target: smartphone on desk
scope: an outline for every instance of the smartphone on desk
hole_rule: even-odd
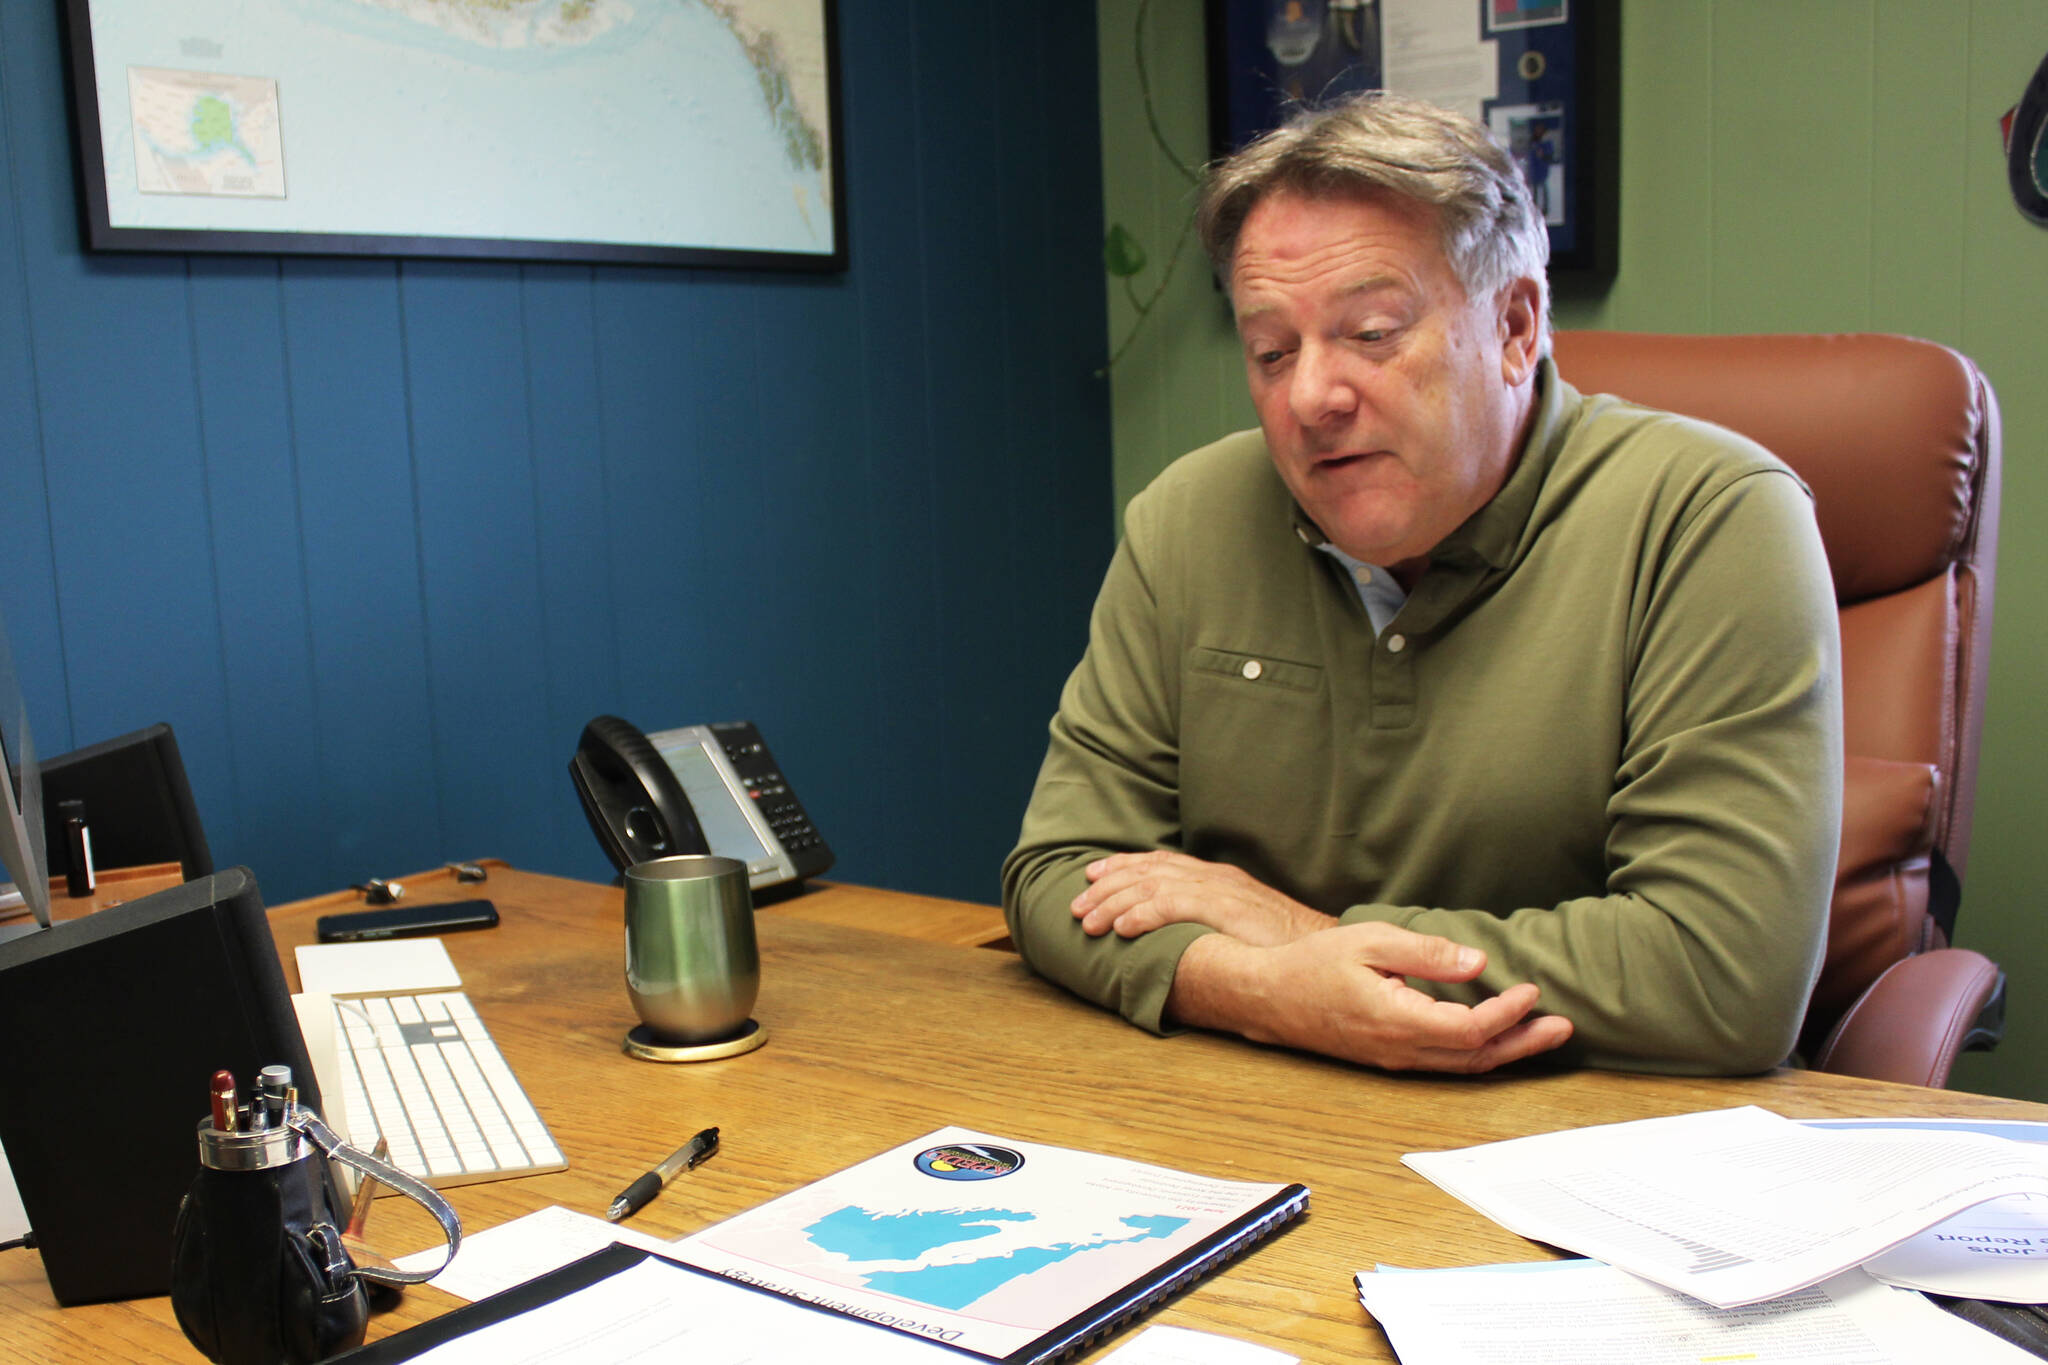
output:
[[[500,916],[491,900],[469,900],[363,910],[319,917],[316,928],[319,943],[342,943],[439,934],[463,930],[496,927]]]

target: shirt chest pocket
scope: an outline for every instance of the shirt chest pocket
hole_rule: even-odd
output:
[[[1322,666],[1284,660],[1261,654],[1199,646],[1190,650],[1188,665],[1192,683],[1210,680],[1234,680],[1246,686],[1244,695],[1249,696],[1254,692],[1315,693],[1322,687]]]
[[[1307,810],[1323,814],[1336,738],[1323,667],[1248,650],[1196,647],[1187,655],[1182,702],[1180,788],[1181,819],[1192,852],[1207,835],[1229,843],[1258,827],[1263,843],[1295,827],[1297,820],[1281,816],[1281,832],[1270,828],[1277,814]]]

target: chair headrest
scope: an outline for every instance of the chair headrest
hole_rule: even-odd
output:
[[[1714,422],[1754,439],[1789,464],[1811,487],[1840,602],[1853,603],[1937,577],[1974,551],[1978,493],[1997,457],[1997,412],[1984,377],[1966,357],[1929,341],[1879,334],[1688,336],[1603,332],[1559,332],[1554,347],[1559,373],[1582,393],[1610,392],[1634,402]]]

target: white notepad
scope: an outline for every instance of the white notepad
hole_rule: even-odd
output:
[[[336,996],[402,994],[422,991],[459,989],[462,983],[441,939],[432,936],[356,943],[299,946],[294,950],[303,993]]]

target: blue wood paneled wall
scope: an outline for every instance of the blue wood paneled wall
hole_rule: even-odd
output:
[[[757,720],[841,858],[835,876],[935,893],[990,900],[1112,540],[1102,301],[1093,17],[1078,8],[861,0],[840,5],[852,271],[832,278],[649,268],[83,254],[79,239],[57,0],[0,0],[0,598],[39,749],[51,754],[160,719],[174,724],[218,861],[251,865],[272,902],[473,855],[571,875],[607,875],[564,772],[584,719],[611,710],[649,729],[713,719]]]

